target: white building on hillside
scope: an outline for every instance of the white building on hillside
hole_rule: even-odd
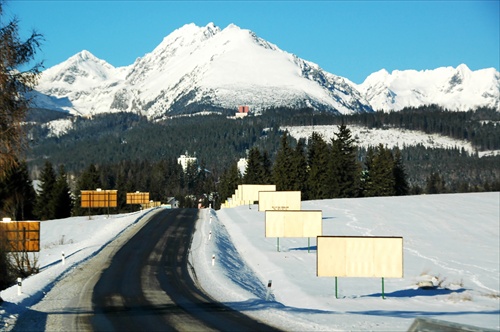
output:
[[[179,163],[182,167],[184,172],[185,172],[189,163],[197,163],[197,158],[193,156],[189,156],[187,150],[185,155],[181,155],[178,159],[178,165]]]
[[[247,165],[247,159],[245,158],[240,158],[238,162],[237,161],[237,166],[240,174],[241,174],[242,177],[245,173]]]

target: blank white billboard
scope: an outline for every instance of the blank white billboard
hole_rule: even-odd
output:
[[[267,210],[301,210],[301,191],[259,191],[259,211],[263,212]]]
[[[368,277],[403,278],[403,237],[358,237],[336,236],[317,236],[317,276],[338,277]]]
[[[241,200],[245,202],[247,204],[253,204],[254,202],[259,200],[259,192],[262,191],[276,191],[276,185],[266,184],[244,184],[238,186],[238,190],[240,194]]]
[[[265,229],[266,237],[316,237],[322,235],[322,210],[289,210],[285,211],[275,210],[265,210]]]

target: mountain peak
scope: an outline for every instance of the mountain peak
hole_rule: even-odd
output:
[[[459,67],[458,65],[456,69],[459,71],[464,72],[471,72],[471,71],[467,65],[462,63],[461,65],[460,63]]]
[[[70,57],[66,62],[71,63],[84,63],[86,62],[99,63],[105,66],[109,66],[113,67],[110,64],[103,60],[98,58],[90,52],[87,50],[83,50],[78,53]]]
[[[385,69],[382,69],[369,75],[361,85],[367,85],[371,83],[369,82],[382,82],[388,80],[386,79],[392,75]]]
[[[86,50],[82,50],[82,51],[78,53],[73,57],[78,58],[83,60],[87,60],[91,59],[93,60],[97,58],[90,52]]]
[[[225,28],[228,29],[234,29],[241,30],[241,28],[233,23],[231,23]]]
[[[455,68],[451,67],[444,67],[428,70],[395,70],[390,74],[383,70],[372,74],[358,87],[375,110],[400,110],[405,107],[416,107],[428,104],[437,104],[447,109],[464,111],[478,107],[488,107],[499,108],[500,93],[495,87],[495,81],[498,87],[498,72],[494,70],[484,70],[472,71],[466,64],[461,64]]]
[[[491,88],[498,80],[498,71],[471,72],[464,64],[455,69],[450,67],[426,71],[394,71],[390,74],[384,69],[370,75],[363,84],[357,85],[336,75],[326,72],[319,66],[280,49],[249,30],[230,24],[222,30],[212,22],[200,27],[193,23],[187,24],[170,33],[153,51],[136,60],[131,66],[115,68],[85,50],[77,54],[66,61],[43,72],[37,90],[55,103],[53,107],[83,114],[124,111],[139,113],[154,119],[161,119],[173,114],[207,111],[236,110],[239,105],[247,105],[257,114],[263,110],[275,107],[301,108],[305,107],[345,114],[373,111],[374,108],[387,110],[433,103],[452,109],[486,105],[498,95],[498,89]],[[56,104],[63,99],[66,104]]]
[[[210,22],[204,27],[200,27],[193,23],[186,24],[180,28],[175,30],[170,34],[166,36],[160,44],[154,49],[152,53],[164,52],[166,48],[170,50],[169,53],[173,50],[178,49],[190,44],[194,44],[208,39],[219,33],[222,30],[212,22]]]

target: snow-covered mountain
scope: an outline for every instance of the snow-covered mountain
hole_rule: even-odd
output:
[[[257,113],[271,107],[311,107],[343,114],[381,110],[399,110],[407,106],[437,104],[451,110],[467,110],[481,106],[500,108],[500,73],[493,68],[472,71],[465,65],[422,71],[409,70],[388,72],[384,70],[371,74],[362,84],[356,85],[349,80],[324,71],[316,64],[299,58],[256,36],[253,32],[231,24],[223,30],[211,23],[204,27],[188,24],[172,32],[151,52],[138,59],[130,66],[116,68],[84,50],[62,63],[44,71],[35,92],[35,106],[89,116],[97,113],[126,111],[145,115],[152,119],[160,119],[169,115],[226,109],[236,109],[240,105],[249,105],[251,110]]]
[[[500,73],[493,68],[471,71],[464,63],[455,68],[451,67],[443,67],[432,70],[417,71],[413,70],[395,71],[389,73],[384,69],[372,74],[361,84],[357,87],[375,110],[399,110],[410,106],[417,107],[422,105],[435,104],[451,110],[467,111],[472,108],[485,106],[500,109]]]
[[[115,68],[111,65],[103,60],[99,59],[87,51],[82,51],[62,63],[52,67],[44,71],[35,92],[35,105],[40,108],[54,109],[56,110],[67,111],[73,114],[84,115],[110,111],[109,103],[113,101],[116,87],[123,81],[127,70],[126,68]]]
[[[251,110],[258,112],[270,107],[302,107],[306,106],[346,114],[350,113],[372,111],[369,104],[350,81],[322,70],[318,65],[301,59],[256,36],[253,32],[231,25],[222,30],[211,23],[204,27],[188,24],[168,35],[153,51],[126,67],[116,68],[84,51],[57,65],[44,71],[37,87],[36,106],[45,108],[65,110],[75,114],[90,115],[95,113],[124,111],[140,113],[156,120],[171,114],[198,112],[202,110],[215,111],[221,108],[236,110],[239,105],[249,105]]]

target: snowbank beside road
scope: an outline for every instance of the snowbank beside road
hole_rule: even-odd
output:
[[[312,238],[309,249],[307,238],[281,238],[279,253],[276,238],[264,238],[264,214],[254,205],[216,211],[201,209],[191,248],[191,261],[199,284],[215,299],[244,313],[271,324],[290,331],[375,330],[381,331],[406,330],[418,316],[500,330],[500,192],[484,193],[320,200],[302,202],[302,210],[323,210],[323,235],[382,236],[402,236],[404,240],[404,278],[385,280],[385,300],[381,298],[381,280],[376,278],[339,278],[339,299],[335,298],[334,278],[316,278],[316,241]],[[53,303],[59,299],[54,292],[56,285],[77,274],[77,269],[125,230],[148,215],[151,210],[124,215],[95,216],[90,221],[86,216],[43,222],[40,258],[41,273],[23,281],[23,295],[17,296],[16,285],[2,292],[5,303],[0,306],[0,331],[10,331],[20,315],[30,310],[38,314],[22,323],[22,328],[34,330],[46,329],[51,316],[61,314],[52,310]],[[437,287],[430,289],[418,288],[419,282],[434,279]],[[66,266],[61,264],[61,251],[66,254]],[[272,286],[269,295],[267,285],[272,279]]]

